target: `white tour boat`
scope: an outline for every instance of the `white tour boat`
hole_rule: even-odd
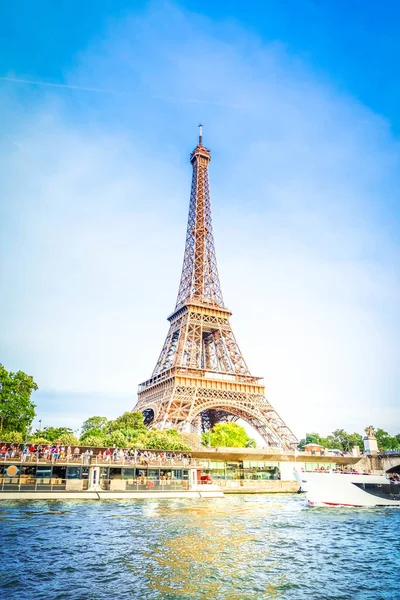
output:
[[[295,471],[295,477],[300,485],[301,491],[305,492],[309,505],[345,506],[366,507],[391,506],[400,506],[400,482],[391,481],[385,475],[374,475],[345,472],[317,472]]]

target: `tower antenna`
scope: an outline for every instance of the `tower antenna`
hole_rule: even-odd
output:
[[[203,125],[201,124],[199,124],[199,144],[202,145],[203,131]]]

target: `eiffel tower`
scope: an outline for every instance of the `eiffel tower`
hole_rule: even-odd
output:
[[[174,427],[182,432],[199,432],[209,430],[215,423],[234,421],[241,419],[247,422],[260,434],[267,445],[289,449],[297,445],[297,439],[265,397],[265,391],[262,379],[251,375],[234,336],[229,320],[231,313],[224,305],[217,267],[212,225],[208,170],[211,157],[210,150],[203,146],[202,126],[200,125],[199,143],[189,157],[193,170],[186,242],[182,272],[175,310],[168,318],[170,328],[151,378],[139,385],[138,400],[134,410],[143,412],[146,425],[163,429]]]

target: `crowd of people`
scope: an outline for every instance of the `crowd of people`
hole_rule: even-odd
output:
[[[19,444],[14,444],[3,444],[0,448],[0,456],[3,460],[12,459],[21,460],[21,462],[46,461],[54,463],[58,461],[69,461],[82,462],[83,464],[100,463],[104,462],[109,463],[128,463],[146,465],[153,464],[158,466],[165,465],[172,465],[176,464],[186,466],[195,462],[189,453],[185,453],[173,451],[154,451],[134,449],[110,448],[101,449],[85,448],[66,446],[59,444],[31,444],[27,443]]]

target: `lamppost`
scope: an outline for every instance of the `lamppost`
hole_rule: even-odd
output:
[[[39,419],[39,429],[37,430],[41,431],[41,429],[42,419]]]

